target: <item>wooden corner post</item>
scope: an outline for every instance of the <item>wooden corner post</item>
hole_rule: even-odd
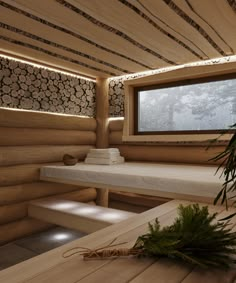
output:
[[[96,83],[96,119],[97,123],[96,138],[96,147],[99,148],[107,148],[109,147],[109,143],[108,136],[109,138],[108,121],[109,104],[108,102],[108,79],[101,78],[97,78]],[[97,189],[97,197],[96,204],[102,206],[107,207],[108,205],[108,189]]]

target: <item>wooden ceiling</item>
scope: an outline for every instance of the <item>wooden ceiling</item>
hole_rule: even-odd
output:
[[[50,65],[94,77],[108,77],[172,66],[236,54],[236,0],[14,0],[0,0],[0,51],[16,55],[39,62],[43,62]]]

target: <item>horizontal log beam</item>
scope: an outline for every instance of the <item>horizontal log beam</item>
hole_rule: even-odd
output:
[[[33,234],[34,233],[43,231],[48,229],[54,226],[51,224],[27,217],[18,221],[13,222],[6,224],[0,226],[0,245],[2,245],[15,240],[22,237]]]
[[[39,181],[40,169],[42,166],[57,165],[63,165],[63,163],[61,162],[55,162],[53,163],[48,163],[20,165],[1,167],[0,168],[0,189],[2,185],[3,186],[11,186],[23,184],[27,183],[31,183]]]
[[[141,213],[151,208],[145,206],[137,205],[132,204],[119,201],[114,201],[116,200],[109,202],[109,208],[110,208],[116,209],[123,210],[136,213]]]
[[[122,139],[123,132],[121,131],[112,131],[111,133],[110,131],[109,138],[109,144],[111,145],[116,144],[114,145],[119,145],[123,144]]]
[[[127,145],[113,145],[113,147],[117,147],[120,151],[122,156],[124,156],[127,161],[140,161],[163,162],[179,163],[200,164],[211,164],[216,165],[218,162],[208,161],[215,156],[225,148],[224,146],[217,146],[209,148],[207,151],[205,146],[194,146],[190,147],[180,146],[149,146]]]
[[[23,110],[0,109],[0,127],[8,127],[31,128],[39,128],[62,129],[69,130],[92,131],[96,131],[96,121],[94,118],[84,117],[80,117],[72,115],[55,114],[42,112],[38,112]]]
[[[109,130],[112,131],[122,131],[123,129],[124,119],[110,119],[109,122]]]
[[[3,186],[9,186],[18,185],[24,183],[28,183],[35,182],[39,180],[40,167],[44,165],[51,165],[53,164],[49,164],[45,163],[47,164],[40,164],[20,165],[14,166],[0,167],[0,187]]]
[[[85,188],[80,190],[67,193],[53,195],[53,196],[46,198],[49,199],[59,199],[75,201],[87,203],[92,201],[92,202],[96,200],[97,196],[97,192],[95,188]]]
[[[15,221],[23,218],[27,216],[28,212],[28,205],[25,201],[24,203],[10,205],[0,206],[0,225]]]
[[[3,224],[9,223],[18,220],[28,216],[28,203],[29,202],[25,201],[20,203],[7,205],[0,206],[0,225]],[[89,188],[87,189],[82,189],[81,191],[64,193],[62,194],[56,194],[46,199],[60,199],[83,202],[88,202],[96,200],[96,198],[97,194],[95,189],[93,188]],[[45,199],[46,198],[39,198],[41,199]]]
[[[151,208],[155,207],[164,203],[171,200],[172,199],[168,199],[159,197],[142,195],[133,193],[121,192],[110,191],[109,194],[109,201],[118,201],[127,203],[135,205],[143,206]]]
[[[83,145],[77,146],[49,146],[27,146],[21,147],[23,146],[0,147],[0,166],[7,166],[21,164],[39,163],[58,162],[62,161],[63,155],[66,154],[70,154],[76,157],[80,160],[84,160],[85,157],[90,148],[93,148],[94,146]]]
[[[92,131],[59,130],[49,129],[41,129],[19,128],[14,128],[0,127],[0,146],[11,146],[24,145],[22,146],[29,145],[94,145],[96,142],[96,133]]]
[[[49,197],[49,196],[67,193],[84,189],[85,188],[73,185],[62,184],[47,182],[33,182],[35,183],[23,184],[14,186],[0,187],[0,205],[7,205],[31,200],[39,198]],[[97,190],[93,189],[93,196],[90,198],[94,200],[96,197],[96,191]],[[79,193],[83,196],[83,192]]]

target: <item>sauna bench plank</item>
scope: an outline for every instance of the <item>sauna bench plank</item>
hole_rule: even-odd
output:
[[[110,282],[121,283],[130,282],[135,283],[140,282],[157,283],[170,282],[175,283],[179,282],[188,283],[202,282],[207,283],[231,283],[236,274],[236,269],[231,269],[227,271],[213,270],[214,269],[202,270],[178,261],[163,259],[156,260],[148,258],[123,258],[100,260],[90,260],[84,261],[81,255],[77,254],[67,258],[63,258],[63,254],[70,249],[76,247],[85,247],[91,249],[100,248],[106,246],[115,239],[115,243],[123,243],[118,247],[127,248],[132,247],[138,236],[147,232],[148,228],[148,223],[153,221],[158,217],[161,227],[172,224],[177,215],[177,209],[179,204],[188,205],[190,202],[182,200],[173,200],[140,214],[86,236],[55,249],[9,268],[0,272],[0,282],[9,283],[21,283],[25,282],[32,283],[41,283],[54,282],[61,283]],[[236,209],[226,212],[224,207],[209,205],[209,213],[218,212],[219,219],[228,215]],[[233,226],[236,224],[236,220],[232,219]]]
[[[137,214],[116,209],[92,205],[75,201],[59,199],[54,198],[49,200],[39,200],[33,201],[29,203],[28,211],[28,215],[32,218],[36,218],[36,219],[76,230],[87,233],[91,233],[104,228],[112,224],[117,223]]]
[[[220,174],[215,175],[217,167],[213,166],[184,165],[180,164],[149,163],[139,162],[125,162],[124,164],[112,165],[94,165],[79,163],[74,166],[44,166],[41,168],[40,179],[48,181],[86,186],[93,186],[99,188],[103,188],[122,191],[131,192],[162,197],[177,199],[182,199],[207,202],[211,203],[221,188],[223,180],[219,178]]]

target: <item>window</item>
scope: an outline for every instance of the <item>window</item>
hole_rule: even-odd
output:
[[[134,87],[134,135],[173,134],[189,134],[194,133],[196,134],[215,133],[227,128],[236,122],[236,74],[227,75],[178,81],[179,82],[168,83],[143,87]]]

